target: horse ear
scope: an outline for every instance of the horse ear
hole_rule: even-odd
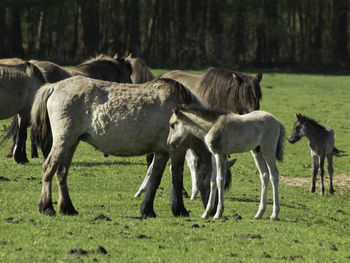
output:
[[[262,78],[262,73],[261,72],[257,74],[255,78],[258,82],[259,84],[261,82]]]
[[[128,53],[130,54],[125,58],[127,60],[132,58],[132,53]]]
[[[183,113],[181,111],[180,107],[176,106],[173,108],[173,111],[177,117],[179,117],[183,115]]]
[[[229,160],[228,163],[228,167],[230,168],[234,165],[237,160],[238,159],[231,159],[233,160]]]
[[[301,113],[297,113],[299,114],[296,114],[297,119],[299,122],[303,122],[304,120],[304,119]]]
[[[241,80],[239,76],[235,73],[233,71],[232,76],[235,82],[239,85],[241,84]]]

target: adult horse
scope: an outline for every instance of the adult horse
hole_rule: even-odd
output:
[[[58,205],[60,213],[70,215],[77,214],[69,196],[67,182],[68,171],[71,164],[72,158],[79,141],[85,141],[104,153],[120,156],[134,156],[154,152],[154,159],[147,172],[150,176],[151,182],[147,188],[140,210],[143,217],[155,217],[156,215],[153,209],[153,200],[169,157],[171,160],[172,186],[172,211],[175,216],[187,216],[188,213],[183,204],[182,192],[183,182],[182,182],[184,158],[188,146],[199,156],[197,166],[201,180],[199,184],[203,203],[207,203],[209,191],[209,182],[211,171],[211,155],[202,143],[197,139],[189,137],[183,145],[174,151],[170,150],[167,144],[167,138],[169,129],[168,124],[174,106],[194,104],[201,105],[200,101],[186,88],[175,80],[159,79],[142,84],[128,84],[114,83],[92,79],[81,76],[76,76],[56,83],[47,85],[41,88],[37,94],[32,109],[32,126],[40,135],[41,148],[45,146],[48,137],[52,136],[52,147],[43,165],[42,193],[39,202],[39,211],[46,215],[54,215],[55,211],[52,204],[51,191],[52,178],[55,173],[59,190],[59,198]]]
[[[229,111],[234,113],[243,114],[251,112],[260,108],[260,102],[262,95],[260,84],[262,77],[261,72],[254,77],[244,73],[233,72],[221,69],[213,68],[209,68],[205,73],[198,75],[190,74],[186,72],[178,70],[173,71],[163,74],[162,77],[176,80],[188,88],[208,107]]]
[[[92,78],[116,82],[125,83],[131,83],[130,77],[132,70],[130,62],[122,58],[113,58],[104,54],[100,54],[94,58],[92,58],[82,63],[77,66],[72,70],[67,69],[49,61],[40,61],[32,60],[31,62],[38,66],[41,70],[42,69],[49,83],[54,83],[67,78],[77,75],[81,75],[86,76]]]
[[[208,107],[240,114],[243,114],[251,112],[260,108],[260,102],[262,95],[260,84],[262,77],[261,72],[254,77],[247,74],[235,72],[214,68],[209,68],[205,73],[198,75],[190,74],[186,72],[178,70],[172,71],[164,74],[160,77],[169,78],[178,81],[189,89],[197,96],[204,105]],[[189,151],[187,159],[190,168],[192,180],[194,182],[196,181],[196,172],[192,166],[195,161],[195,157],[191,155],[191,151]],[[148,183],[148,178],[146,177],[135,196],[141,195]],[[195,199],[198,192],[198,190],[195,183],[192,183],[192,192],[191,199]],[[148,155],[147,158],[149,163],[152,157]]]
[[[15,161],[22,164],[26,163],[28,160],[26,155],[25,146],[27,135],[27,128],[30,123],[30,112],[35,93],[46,81],[46,79],[38,68],[33,64],[29,62],[25,62],[17,65],[4,65],[0,64],[0,119],[5,119],[18,114],[18,134],[17,134],[13,154]]]
[[[73,70],[67,69],[49,61],[41,61],[31,60],[30,62],[38,67],[44,75],[49,83],[54,83],[67,78],[77,75],[82,75],[93,78],[124,83],[131,83],[130,77],[132,70],[130,63],[122,58],[117,58],[115,59],[109,56],[101,54],[80,64]],[[18,124],[17,117],[15,117],[11,123],[11,127],[6,137],[8,139],[12,134],[12,138],[16,138],[18,130]],[[37,149],[35,143],[37,134],[31,133],[32,144],[31,153],[32,158],[38,157]],[[14,140],[10,152],[12,153],[15,142]],[[43,152],[45,158],[48,152]],[[16,62],[13,58],[12,63]]]

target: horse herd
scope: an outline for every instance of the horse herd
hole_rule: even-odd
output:
[[[14,116],[11,132],[14,142],[11,150],[16,163],[27,163],[25,144],[27,136],[27,127],[31,124],[32,157],[36,155],[36,145],[40,147],[44,157],[41,195],[39,201],[39,211],[46,215],[55,215],[51,196],[52,178],[56,174],[59,192],[58,209],[60,213],[67,215],[77,214],[69,195],[67,180],[68,173],[74,153],[80,141],[85,141],[105,154],[119,156],[137,156],[147,154],[148,167],[146,177],[135,196],[140,196],[144,191],[144,198],[140,207],[142,217],[156,217],[153,206],[156,192],[161,180],[163,172],[169,159],[172,179],[171,190],[171,208],[174,216],[189,216],[183,201],[183,166],[186,158],[192,177],[192,200],[199,190],[205,210],[203,218],[213,215],[216,220],[222,216],[224,205],[223,187],[228,187],[231,181],[230,167],[236,162],[228,159],[229,154],[251,151],[261,178],[261,195],[259,208],[255,218],[261,218],[266,209],[268,181],[272,181],[273,197],[273,211],[270,219],[278,219],[279,207],[278,189],[279,177],[275,159],[282,161],[284,130],[283,124],[270,114],[259,110],[262,95],[260,85],[262,74],[256,76],[214,68],[210,68],[201,75],[194,75],[177,70],[155,77],[142,59],[138,58],[100,55],[81,64],[70,70],[48,61],[24,61],[20,59],[0,59],[0,120]],[[323,176],[323,167],[325,156],[327,156],[331,187],[329,191],[334,192],[332,184],[332,156],[342,153],[334,147],[333,132],[311,120],[317,127],[317,134],[322,134],[322,128],[329,133],[321,140],[312,138],[311,125],[306,125],[308,118],[299,114],[288,142],[294,143],[303,136],[307,136],[314,160],[313,171],[313,192],[316,175],[319,169],[322,180],[321,192],[324,193]]]

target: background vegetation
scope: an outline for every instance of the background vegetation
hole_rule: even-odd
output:
[[[51,60],[60,64],[71,64],[101,52],[112,55],[116,53],[127,55],[130,51],[136,56],[141,57],[153,68],[167,67],[186,68],[205,68],[209,66],[220,66],[236,69],[244,67],[253,68],[259,67],[265,70],[272,68],[295,70],[339,71],[349,68],[349,31],[348,26],[349,0],[172,0],[1,0],[0,5],[0,57],[15,57]]]
[[[170,175],[167,167],[155,200],[157,218],[141,220],[139,216],[140,199],[133,198],[146,173],[145,156],[129,158],[106,157],[85,143],[80,144],[74,157],[68,180],[71,198],[80,215],[71,217],[59,215],[52,217],[46,217],[39,214],[37,204],[41,189],[41,159],[31,159],[28,165],[16,165],[13,160],[4,157],[9,149],[9,144],[0,147],[0,176],[9,180],[0,179],[0,262],[347,262],[350,258],[350,188],[349,184],[341,191],[341,182],[335,184],[336,195],[330,195],[326,178],[326,194],[322,196],[308,192],[311,181],[311,161],[307,140],[303,139],[293,146],[285,140],[285,157],[283,163],[278,163],[280,175],[289,178],[308,178],[309,185],[301,188],[280,184],[280,194],[281,212],[279,221],[270,221],[268,217],[272,211],[272,196],[270,187],[267,211],[262,220],[253,220],[259,204],[260,182],[252,157],[249,153],[231,155],[239,160],[232,169],[233,177],[232,187],[225,195],[225,209],[222,221],[202,220],[201,215],[204,211],[200,200],[192,201],[185,199],[185,206],[190,212],[190,218],[174,218],[170,212],[169,197]],[[334,129],[336,146],[350,153],[350,122],[349,85],[350,77],[269,73],[262,77],[263,96],[262,109],[271,112],[285,124],[287,136],[290,132],[297,112],[307,115]],[[335,175],[349,171],[350,156],[334,159]],[[191,186],[188,168],[185,166],[185,188],[189,191]],[[53,186],[53,201],[57,201],[58,196],[56,182]],[[9,124],[10,120],[0,121],[0,127]],[[157,70],[155,75],[166,72]],[[106,250],[106,255],[100,247]]]

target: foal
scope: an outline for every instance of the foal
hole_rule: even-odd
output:
[[[251,151],[260,174],[262,186],[260,203],[258,211],[254,218],[261,218],[266,209],[268,181],[271,180],[273,191],[273,212],[270,218],[277,219],[280,208],[279,207],[278,189],[279,177],[278,170],[275,162],[276,158],[281,161],[283,157],[283,147],[284,127],[275,117],[268,113],[263,111],[256,111],[243,115],[198,108],[185,108],[175,107],[173,111],[174,112],[169,122],[170,128],[167,142],[170,147],[174,149],[190,134],[202,140],[215,158],[217,172],[212,174],[209,200],[202,218],[207,218],[214,207],[216,192],[218,189],[218,205],[214,219],[220,219],[224,210],[224,196],[223,192],[226,167],[225,159],[229,153],[238,153]]]
[[[316,180],[317,173],[319,173],[321,178],[320,194],[324,194],[325,189],[324,184],[324,165],[325,157],[327,157],[328,165],[328,170],[330,182],[330,192],[332,195],[335,191],[333,187],[332,179],[333,175],[333,155],[340,157],[344,151],[338,150],[334,145],[334,134],[332,129],[321,125],[314,120],[310,118],[299,113],[300,114],[296,114],[297,121],[294,124],[293,129],[288,139],[289,143],[293,144],[298,141],[305,136],[309,139],[309,147],[311,151],[312,163],[313,177],[312,181],[311,192],[315,192]]]

